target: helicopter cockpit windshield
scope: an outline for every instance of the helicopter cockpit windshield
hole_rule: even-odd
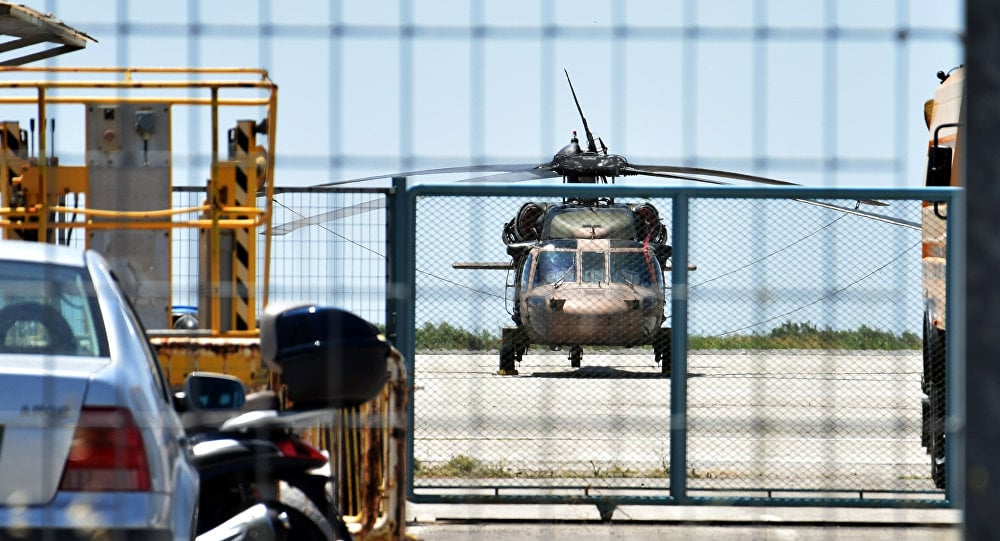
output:
[[[561,250],[559,251],[542,251],[538,256],[537,263],[533,285],[538,286],[576,281],[576,251]]]
[[[646,254],[640,251],[624,251],[622,252],[612,252],[610,257],[611,279],[612,283],[624,283],[631,286],[652,287],[662,282],[662,272],[659,265],[654,262],[647,261]]]
[[[606,281],[605,265],[606,253],[597,251],[584,251],[581,253],[582,269],[582,281],[585,283],[602,283]]]
[[[633,287],[653,288],[663,283],[662,269],[655,257],[644,252],[640,248],[625,250],[613,249],[609,252],[602,250],[585,249],[573,250],[544,250],[538,253],[536,266],[532,286],[557,285],[577,282],[577,275],[582,284],[623,284]]]

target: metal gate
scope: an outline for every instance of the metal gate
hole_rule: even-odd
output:
[[[620,504],[783,504],[788,505],[949,506],[952,492],[934,486],[926,444],[927,421],[922,389],[921,200],[946,200],[958,214],[961,192],[949,189],[677,188],[578,185],[536,186],[406,185],[400,178],[390,205],[392,228],[390,313],[396,323],[396,343],[408,361],[413,384],[410,499],[419,502],[513,502],[594,503],[606,510]],[[516,271],[487,265],[469,270],[454,263],[511,261],[500,236],[526,200],[557,204],[566,198],[653,204],[667,223],[673,252],[664,286],[669,305],[664,326],[672,327],[672,374],[664,375],[649,344],[585,347],[578,363],[567,350],[533,344],[521,355],[516,375],[498,375],[501,335],[512,319]],[[889,203],[859,210],[890,216],[889,222],[858,214],[859,200]],[[955,456],[961,442],[948,425],[948,457]],[[957,253],[949,246],[948,284],[952,283]],[[954,401],[957,378],[948,376],[949,400]],[[949,290],[951,311],[960,292]]]
[[[355,311],[382,325],[407,360],[412,392],[408,441],[409,499],[418,502],[519,502],[592,503],[607,511],[624,504],[736,504],[920,506],[953,506],[953,488],[938,489],[931,475],[925,384],[920,230],[852,214],[858,200],[880,200],[889,205],[870,210],[919,225],[923,200],[946,201],[953,216],[960,216],[961,191],[952,189],[672,188],[626,186],[406,185],[401,179],[392,190],[277,190],[275,225],[289,230],[275,239],[272,299],[310,299]],[[512,326],[514,270],[456,269],[454,263],[510,262],[502,237],[505,226],[527,201],[556,203],[580,195],[655,206],[668,227],[672,269],[665,273],[666,327],[672,327],[672,374],[665,376],[651,346],[584,347],[579,367],[572,366],[570,352],[532,344],[517,365],[518,375],[498,376],[502,328]],[[948,410],[956,418],[959,365],[947,362]],[[961,440],[946,423],[946,458],[959,456]],[[948,245],[947,283],[953,283],[959,245]],[[954,218],[948,221],[948,239],[960,238]],[[951,482],[957,461],[945,460]],[[949,360],[960,343],[948,340]],[[949,285],[952,300],[961,293]]]

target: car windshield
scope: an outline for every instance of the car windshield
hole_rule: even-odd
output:
[[[539,253],[538,258],[534,281],[534,286],[558,283],[571,282],[576,282],[576,276],[575,251],[544,251]]]
[[[639,251],[629,252],[612,252],[610,257],[611,271],[611,281],[617,283],[624,283],[635,286],[652,287],[661,281],[658,261],[651,259],[647,261],[645,254]]]
[[[96,295],[88,274],[84,269],[41,263],[0,261],[0,353],[51,354],[85,356],[106,356],[108,350],[104,330],[101,322]]]

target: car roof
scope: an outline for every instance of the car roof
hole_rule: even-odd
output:
[[[84,252],[82,249],[29,241],[7,240],[0,240],[0,260],[38,262],[77,267],[86,267]]]

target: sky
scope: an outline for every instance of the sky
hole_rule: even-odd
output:
[[[605,1],[457,0],[296,1],[291,3],[234,1],[184,2],[26,0],[24,5],[49,12],[99,40],[85,50],[56,59],[58,65],[246,66],[266,68],[279,86],[278,184],[302,186],[365,175],[473,163],[529,163],[547,161],[581,125],[562,71],[568,70],[592,130],[615,152],[635,163],[669,163],[738,170],[777,177],[808,185],[920,186],[925,140],[921,106],[937,86],[936,72],[961,64],[961,1],[636,0]],[[194,155],[206,153],[207,141],[180,132],[173,147]],[[69,137],[64,156],[76,152]]]
[[[962,63],[963,4],[959,1],[905,0],[618,0],[479,0],[269,1],[153,2],[134,0],[24,0],[24,4],[55,16],[99,41],[50,63],[62,66],[184,66],[265,68],[279,88],[275,184],[279,186],[305,186],[377,174],[479,163],[545,163],[582,126],[563,71],[568,72],[591,130],[614,152],[634,163],[686,165],[740,171],[815,186],[918,187],[922,182],[927,136],[922,107],[938,84],[935,74]],[[174,185],[204,186],[210,148],[205,116],[174,114]],[[377,251],[329,228],[308,238],[316,280],[326,284],[323,253],[337,253],[346,266]],[[63,109],[55,147],[63,164],[83,162],[82,130],[70,129],[81,120]],[[709,278],[742,268],[742,260],[714,256],[734,250],[725,246],[698,253],[691,254]],[[797,241],[772,232],[771,244],[757,241],[744,256],[751,261]],[[481,214],[470,213],[458,223],[497,240],[492,223],[508,219],[509,208],[483,226]],[[890,291],[896,282],[920,283],[911,266],[902,271],[906,278],[884,277],[880,291]],[[806,256],[789,254],[791,264],[817,260],[829,244],[819,243]],[[477,311],[498,316],[475,324],[492,327],[507,315],[493,307]],[[424,287],[452,291],[440,271]],[[731,226],[783,231],[782,222]],[[895,253],[913,239],[895,240],[883,250]],[[856,275],[815,286],[833,290]],[[820,231],[838,218],[821,215],[815,227]],[[853,258],[848,245],[826,259]],[[735,286],[761,288],[736,275]],[[361,232],[365,224],[343,224],[344,229]],[[365,317],[381,319],[378,306]],[[752,302],[740,309],[752,312],[760,308]],[[463,279],[483,283],[494,278],[476,277]],[[338,299],[358,294],[348,287]],[[223,129],[235,118],[222,118]]]

